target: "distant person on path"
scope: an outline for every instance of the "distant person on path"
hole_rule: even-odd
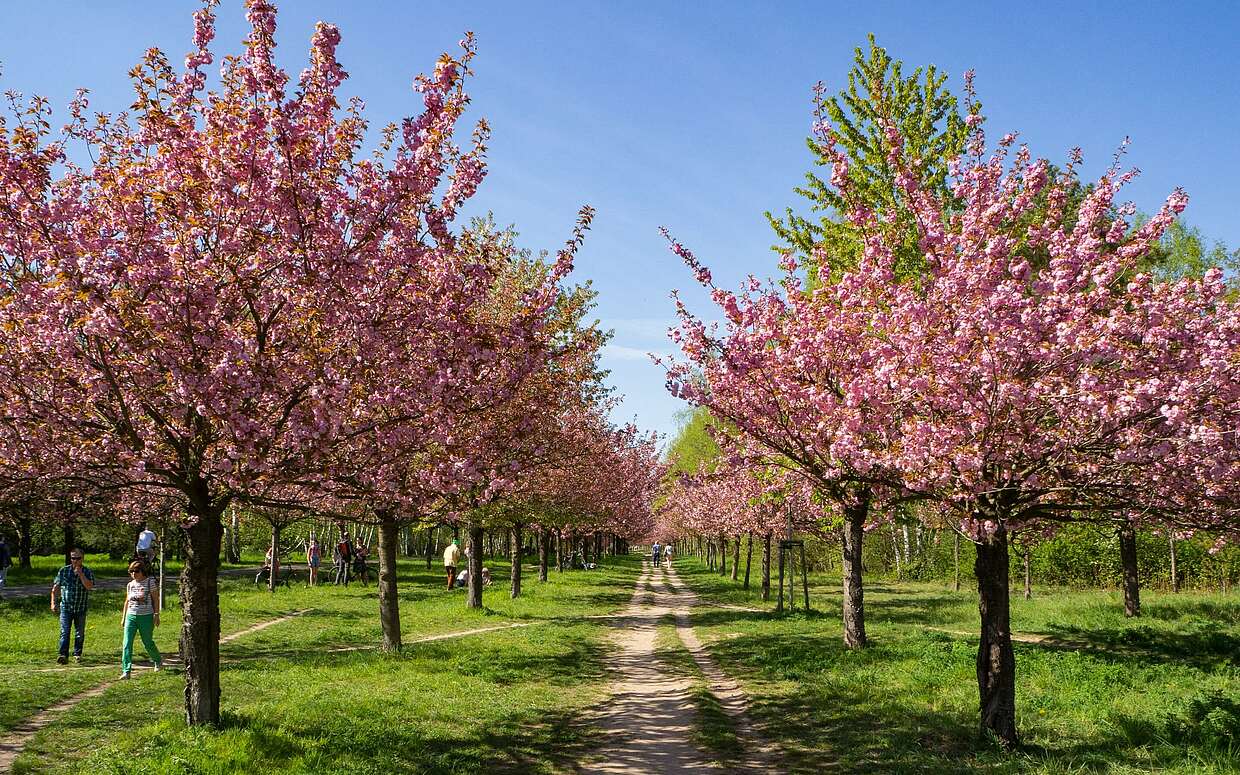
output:
[[[663,555],[665,563],[670,569],[673,557],[673,547],[670,543],[664,546]]]
[[[138,537],[135,554],[140,557],[145,559],[148,564],[154,561],[155,557],[155,552],[153,546],[157,538],[156,534],[148,528],[150,526],[144,526]]]
[[[134,561],[129,566],[130,581],[126,587],[126,600],[122,609],[121,622],[123,631],[121,679],[129,679],[131,674],[133,645],[133,637],[135,632],[139,634],[145,649],[154,664],[156,672],[162,668],[162,657],[153,639],[153,627],[159,626],[159,610],[158,593],[142,562]]]
[[[369,569],[367,564],[368,550],[367,544],[359,543],[354,555],[354,565],[353,567],[354,577],[360,579],[363,584],[368,584],[369,576]]]
[[[447,580],[447,589],[452,591],[456,577],[456,570],[461,554],[458,540],[454,539],[446,548],[443,555],[443,559]]]
[[[347,532],[341,532],[341,539],[337,544],[337,548],[339,559],[337,570],[336,584],[342,584],[347,587],[349,580],[351,568],[354,557],[354,552],[353,547]]]
[[[312,538],[307,548],[307,563],[309,570],[309,582],[311,586],[317,586],[318,570],[321,563],[321,549],[317,540]]]
[[[60,629],[58,665],[68,662],[70,627],[74,629],[73,655],[76,662],[80,662],[83,650],[89,592],[94,586],[93,573],[83,563],[83,552],[75,547],[70,553],[70,564],[59,569],[51,588],[51,610],[56,613],[59,609]]]
[[[12,556],[4,537],[0,534],[0,596],[2,596],[6,582],[7,570],[12,564]]]
[[[659,567],[662,547],[660,543],[657,540],[652,547],[652,563],[654,567]]]

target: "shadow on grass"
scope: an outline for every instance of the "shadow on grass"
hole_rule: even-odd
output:
[[[1047,639],[1039,645],[1055,648],[1088,650],[1098,658],[1121,663],[1141,662],[1190,664],[1200,669],[1211,670],[1240,666],[1240,638],[1222,630],[1224,626],[1216,622],[1194,621],[1186,629],[1170,630],[1143,625],[1137,625],[1106,628],[1051,624],[1048,628]]]

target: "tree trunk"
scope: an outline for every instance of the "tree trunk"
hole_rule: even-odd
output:
[[[772,534],[768,531],[764,537],[763,553],[762,558],[762,601],[769,601],[770,594],[771,564],[771,554]]]
[[[271,558],[269,573],[268,587],[270,592],[274,593],[278,582],[279,560],[279,543],[281,530],[281,526],[273,523],[271,527],[271,540],[270,544]]]
[[[469,531],[470,549],[470,555],[468,559],[468,585],[467,608],[482,608],[483,586],[481,575],[483,562],[484,536],[483,528],[479,526],[471,526]]]
[[[185,559],[180,582],[180,596],[182,603],[182,621],[180,651],[185,671],[185,700],[187,724],[191,726],[218,725],[220,718],[220,682],[219,659],[220,617],[218,589],[218,574],[222,535],[221,510],[207,504],[205,496],[191,499],[186,514],[193,523],[185,529]]]
[[[1024,584],[1024,600],[1030,600],[1032,596],[1031,575],[1031,547],[1026,546],[1022,558],[1023,562]]]
[[[239,529],[239,516],[235,508],[231,510],[228,536],[227,553],[227,558],[230,563],[240,563],[241,559],[241,554],[240,549],[241,543]]]
[[[431,569],[437,547],[437,534],[438,526],[427,528],[427,545],[425,555],[425,566],[427,570]]]
[[[538,539],[539,549],[539,582],[548,582],[548,559],[550,539],[549,532],[545,526],[539,529]]]
[[[889,528],[893,546],[894,557],[897,575],[897,580],[902,580],[903,577],[900,546],[894,523],[889,523]]]
[[[18,543],[19,567],[23,569],[31,569],[32,537],[32,520],[28,517],[22,517],[17,520],[18,532]]]
[[[63,543],[64,565],[70,565],[70,556],[75,544],[75,531],[72,523],[65,523],[63,527]]]
[[[954,537],[953,558],[954,556],[954,591],[960,592],[960,544],[961,538],[958,532],[953,531]]]
[[[517,523],[512,527],[511,548],[511,571],[510,575],[511,587],[511,598],[518,598],[521,592],[522,554],[523,549],[521,524]]]
[[[738,536],[733,542],[731,580],[735,582],[738,578],[738,573],[740,554],[740,548],[741,542]]]
[[[747,546],[746,560],[743,587],[747,591],[750,587],[750,579],[751,563],[753,551],[753,535],[751,531],[748,535]]]
[[[1177,567],[1176,541],[1173,535],[1169,538],[1170,556],[1170,574],[1172,591],[1177,594],[1180,590],[1180,585]]]
[[[842,545],[843,614],[843,634],[846,647],[853,649],[865,647],[867,640],[865,631],[862,574],[862,560],[863,528],[868,515],[869,495],[868,490],[859,494],[857,502],[844,507],[845,524],[843,528]]]
[[[382,631],[382,649],[386,652],[399,652],[402,647],[399,609],[397,559],[397,545],[399,541],[399,528],[393,513],[386,511],[376,513],[379,519],[378,532],[378,588],[379,608]]]
[[[1119,529],[1119,541],[1123,580],[1124,613],[1126,617],[1136,617],[1140,615],[1140,597],[1135,527],[1130,520],[1124,520]]]
[[[975,573],[978,585],[981,634],[976,663],[980,711],[980,729],[982,734],[993,733],[1003,747],[1011,748],[1018,745],[1015,717],[1015,662],[1010,633],[1009,590],[1009,555],[1006,527],[999,521],[995,534],[976,546]]]
[[[557,568],[557,572],[563,572],[564,568],[564,561],[563,546],[564,542],[562,529],[556,529],[556,547],[555,551],[556,555]]]

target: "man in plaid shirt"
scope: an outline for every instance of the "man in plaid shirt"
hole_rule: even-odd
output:
[[[89,592],[94,586],[93,573],[83,565],[83,552],[75,547],[70,553],[70,563],[59,570],[51,588],[51,611],[56,612],[59,601],[60,631],[58,664],[65,664],[68,659],[68,652],[70,627],[74,627],[74,660],[80,663],[83,648]]]

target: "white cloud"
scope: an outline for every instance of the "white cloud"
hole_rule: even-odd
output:
[[[606,344],[601,351],[602,358],[608,359],[645,362],[650,363],[650,353],[659,356],[668,356],[668,352],[655,349],[633,347],[615,344]]]

